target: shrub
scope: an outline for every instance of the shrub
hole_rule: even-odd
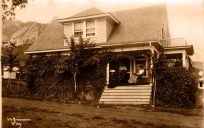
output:
[[[96,60],[95,62],[88,63],[79,69],[79,73],[77,77],[77,92],[75,92],[74,82],[73,79],[74,79],[70,69],[67,65],[70,61],[68,56],[57,54],[59,55],[53,55],[48,56],[42,55],[36,55],[35,57],[31,57],[27,63],[28,73],[27,81],[28,85],[28,89],[31,95],[39,98],[48,99],[46,98],[53,99],[60,99],[65,100],[63,99],[72,100],[76,99],[82,100],[86,100],[87,95],[88,95],[92,97],[87,99],[95,100],[94,101],[98,99],[106,83],[106,76],[105,72],[106,68],[106,64],[96,64]]]
[[[195,104],[195,83],[190,71],[183,67],[168,67],[167,65],[168,61],[164,58],[159,58],[161,59],[157,60],[153,68],[153,71],[154,77],[156,80],[156,90],[155,101],[157,106],[170,107],[179,107],[190,108],[194,106]]]

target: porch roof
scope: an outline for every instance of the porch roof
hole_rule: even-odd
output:
[[[183,46],[176,46],[168,47],[164,47],[164,50],[167,51],[180,50],[185,50],[188,55],[193,55],[194,53],[193,45],[187,45]]]
[[[107,48],[114,48],[112,49],[117,48],[125,48],[132,47],[130,48],[137,47],[151,46],[155,46],[153,47],[156,48],[157,51],[161,51],[163,48],[160,42],[158,41],[149,41],[147,42],[134,42],[124,43],[110,44],[105,43],[96,45],[95,49],[96,48],[100,48],[98,49],[102,48],[100,49],[104,48],[102,49]]]

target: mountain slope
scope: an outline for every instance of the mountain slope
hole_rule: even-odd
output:
[[[4,42],[8,41],[13,33],[17,31],[24,26],[24,23],[19,21],[12,21],[9,20],[5,21],[5,22],[2,26],[3,40]]]
[[[9,41],[15,43],[18,47],[18,45],[29,44],[33,43],[35,39],[37,39],[42,32],[46,28],[46,24],[43,24],[35,22],[28,22],[24,23],[19,21],[8,21],[4,24],[3,25],[3,42],[5,42]]]

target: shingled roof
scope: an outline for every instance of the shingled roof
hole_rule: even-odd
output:
[[[63,25],[59,23],[56,21],[52,21],[47,27],[44,31],[39,37],[31,46],[26,52],[40,51],[61,49],[66,49],[66,47],[64,45],[64,34]]]
[[[152,41],[159,40],[161,37],[162,31],[162,27],[164,27],[168,28],[167,23],[168,25],[167,20],[166,7],[163,3],[163,5],[150,6],[146,7],[120,11],[114,12],[112,12],[112,15],[117,18],[120,22],[120,24],[115,26],[114,27],[108,39],[108,43],[122,43],[146,41]]]
[[[94,7],[93,7],[89,9],[88,9],[77,14],[67,18],[75,18],[82,17],[96,15],[103,14],[105,13],[100,10]]]
[[[115,44],[128,43],[144,41],[155,41],[160,39],[161,37],[162,31],[162,27],[164,27],[168,28],[167,20],[166,7],[165,5],[153,5],[155,6],[151,6],[127,10],[112,12],[111,13],[114,17],[120,21],[120,24],[116,24],[113,29],[108,39],[108,41],[103,43],[111,44]],[[45,31],[27,51],[28,52],[55,50],[60,50],[67,49],[67,47],[64,47],[64,43],[63,38],[64,40],[63,25],[54,21],[50,23]],[[68,18],[82,17],[84,16],[95,15],[103,13],[99,10],[95,8],[91,8]]]

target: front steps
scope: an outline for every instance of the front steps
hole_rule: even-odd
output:
[[[99,101],[100,104],[131,104],[135,105],[140,104],[150,104],[152,88],[152,85],[130,85],[128,86],[118,86],[114,88],[110,88],[106,87],[105,88],[103,92]]]

